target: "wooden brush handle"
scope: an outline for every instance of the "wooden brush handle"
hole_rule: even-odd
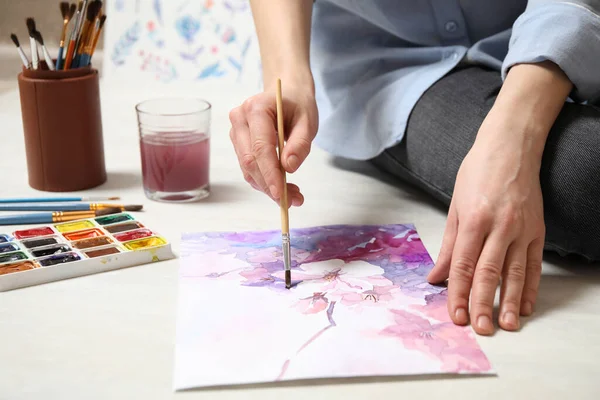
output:
[[[76,45],[75,41],[71,40],[69,43],[68,49],[65,62],[64,69],[66,70],[70,68],[73,60],[75,49],[75,45]]]
[[[283,187],[280,204],[282,227],[282,233],[289,233],[289,219],[288,206],[287,185],[286,172],[281,161],[284,145],[285,138],[284,129],[284,122],[282,98],[281,80],[279,78],[277,82],[276,103],[277,107],[278,139],[278,148],[280,168],[283,180]]]

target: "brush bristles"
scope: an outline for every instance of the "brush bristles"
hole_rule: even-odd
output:
[[[33,37],[33,34],[36,30],[36,26],[34,18],[27,18],[26,22],[28,30],[30,36]]]
[[[286,270],[285,273],[285,285],[287,289],[290,289],[292,285],[291,284],[291,272],[290,270]]]
[[[102,216],[120,213],[122,209],[114,207],[116,208],[109,208],[98,210],[95,213],[96,216]]]
[[[60,5],[60,9],[63,20],[67,20],[68,18],[70,6],[68,2],[61,2]]]
[[[102,3],[98,1],[94,1],[88,5],[86,16],[86,19],[91,22],[93,22],[96,18],[100,12],[101,6],[102,8]]]
[[[102,15],[100,18],[99,28],[102,28],[105,22],[107,17],[106,15]]]
[[[77,6],[77,11],[80,12],[82,11],[83,6],[83,2],[84,1],[80,0]]]
[[[20,44],[18,39],[16,35],[15,34],[11,34],[11,39],[15,45],[16,47],[20,47]]]
[[[40,32],[38,31],[34,31],[33,33],[32,31],[32,36],[40,45],[44,46],[44,43],[43,38]]]
[[[126,205],[122,208],[126,211],[132,211],[130,212],[140,211],[144,208],[143,207],[142,205]]]
[[[70,21],[72,19],[75,14],[77,7],[77,6],[74,2],[72,5],[71,3],[68,13],[68,20]]]

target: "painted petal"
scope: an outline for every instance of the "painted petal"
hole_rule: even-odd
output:
[[[305,274],[314,276],[318,276],[322,277],[326,275],[331,272],[344,267],[344,262],[341,260],[329,260],[327,261],[322,261],[303,264],[300,266],[300,270],[304,272]]]
[[[341,303],[345,305],[350,306],[361,303],[364,299],[362,294],[357,292],[353,292],[351,293],[346,293],[342,295],[341,296]]]
[[[256,281],[264,279],[268,277],[269,275],[268,271],[267,269],[258,267],[260,268],[256,268],[240,272],[240,275],[250,281]]]
[[[335,260],[343,263],[339,266],[342,268],[343,273],[346,277],[359,278],[374,277],[383,275],[384,269],[376,265],[363,261],[352,261],[344,265],[342,260]]]
[[[327,299],[321,296],[316,296],[308,298],[302,299],[296,304],[296,309],[301,312],[305,314],[314,314],[322,311],[326,309],[329,303]]]

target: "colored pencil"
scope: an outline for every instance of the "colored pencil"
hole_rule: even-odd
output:
[[[287,193],[287,184],[286,173],[281,161],[285,138],[284,131],[284,122],[282,98],[281,80],[278,78],[277,83],[276,101],[277,111],[278,135],[278,151],[280,168],[283,179],[283,189],[280,203],[280,207],[282,230],[282,250],[285,273],[285,283],[287,289],[291,288],[291,261],[290,246],[289,223],[288,198]]]
[[[110,208],[106,209],[94,211],[70,212],[49,212],[25,214],[4,216],[0,216],[0,225],[14,225],[37,224],[57,223],[97,217],[107,215],[119,213],[122,211],[118,208]]]
[[[124,211],[141,211],[144,207],[141,205],[121,205],[92,203],[46,203],[48,204],[40,203],[14,203],[12,204],[0,204],[0,211],[92,211],[109,208],[118,208]]]
[[[110,201],[115,201],[121,199],[118,197],[57,197],[47,198],[41,197],[43,198],[0,198],[0,204],[13,203],[27,203],[50,202],[91,202]]]

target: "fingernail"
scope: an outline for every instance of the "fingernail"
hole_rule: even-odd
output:
[[[273,185],[271,185],[269,189],[270,192],[272,197],[275,199],[278,199],[278,195],[277,188]]]
[[[533,311],[532,303],[530,302],[525,302],[522,307],[522,310],[521,310],[524,315],[531,315]]]
[[[290,171],[295,171],[299,166],[300,162],[298,157],[296,155],[292,155],[288,157],[288,167],[292,170]]]
[[[477,324],[478,328],[482,331],[488,332],[493,330],[493,325],[492,327],[491,319],[486,315],[480,315],[477,320]]]
[[[294,197],[292,200],[292,205],[297,207],[301,205],[302,205],[302,199],[298,197]]]
[[[457,322],[460,323],[467,323],[467,313],[465,309],[464,308],[460,308],[455,311],[455,317]]]
[[[511,328],[518,328],[518,320],[516,314],[510,311],[505,313],[503,318],[504,324]]]

